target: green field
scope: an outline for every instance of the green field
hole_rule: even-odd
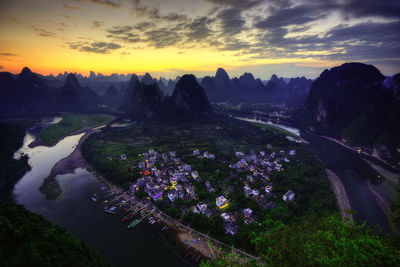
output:
[[[91,115],[83,114],[85,115],[79,114],[67,114],[69,115],[64,115],[62,119],[59,123],[55,124],[49,126],[43,130],[40,136],[43,141],[46,145],[54,145],[62,138],[85,127],[96,127],[105,124],[111,120],[109,116],[103,115],[97,115],[95,114]]]
[[[256,223],[245,224],[239,221],[240,231],[234,236],[225,235],[219,214],[209,218],[204,215],[195,214],[187,211],[184,217],[179,210],[184,206],[192,206],[195,201],[176,201],[173,207],[163,201],[155,203],[171,215],[205,233],[209,232],[213,236],[251,251],[255,250],[254,245],[251,241],[251,233],[262,233],[269,221],[281,221],[285,223],[299,222],[311,214],[316,214],[322,216],[337,212],[336,199],[334,194],[326,177],[322,163],[302,145],[294,142],[290,142],[279,131],[246,122],[221,117],[210,121],[201,121],[182,123],[158,123],[154,122],[134,125],[124,128],[109,128],[90,136],[82,145],[82,153],[87,160],[110,181],[127,189],[130,183],[141,177],[139,170],[135,167],[141,159],[140,154],[151,149],[161,149],[166,152],[173,151],[186,163],[191,165],[193,169],[198,171],[202,179],[199,183],[193,182],[199,200],[215,206],[215,198],[223,193],[232,202],[225,212],[236,212],[240,215],[243,209],[249,207],[254,210],[258,217]],[[296,156],[290,163],[284,164],[284,172],[271,172],[271,178],[276,196],[273,200],[278,207],[268,210],[262,210],[254,200],[244,197],[243,186],[238,177],[227,180],[225,178],[232,175],[229,165],[238,161],[234,154],[237,150],[248,154],[266,149],[267,144],[273,144],[273,151],[296,149]],[[201,160],[191,155],[196,148],[202,152],[209,151],[215,155],[215,160],[203,159]],[[285,203],[282,199],[282,195],[290,189],[296,192],[296,203]],[[215,188],[215,193],[208,192],[204,183],[207,179]],[[118,160],[121,153],[127,154],[128,161]],[[234,188],[233,193],[228,190],[229,186]]]

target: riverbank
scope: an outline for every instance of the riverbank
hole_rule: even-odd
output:
[[[321,137],[334,142],[348,149],[363,155],[366,156],[373,158],[381,162],[381,163],[391,167],[392,168],[396,168],[393,166],[385,160],[378,156],[375,152],[371,154],[361,151],[361,152],[358,151],[352,147],[337,139],[330,137],[321,135],[320,137]],[[368,161],[366,162],[368,163],[373,167],[370,163],[372,162]]]
[[[46,195],[47,199],[56,199],[62,194],[62,190],[56,178],[57,175],[61,175],[71,173],[78,168],[82,168],[86,166],[86,162],[83,157],[80,150],[81,145],[86,138],[89,137],[92,132],[91,129],[85,131],[84,132],[82,128],[78,133],[69,135],[70,136],[86,132],[81,138],[79,142],[76,146],[74,150],[71,154],[57,162],[52,168],[49,177],[45,178],[39,190]]]
[[[350,201],[349,200],[345,189],[340,179],[335,173],[328,169],[325,169],[326,172],[329,180],[331,182],[334,193],[335,192],[341,215],[344,218],[350,219],[354,219],[350,211],[351,209]]]

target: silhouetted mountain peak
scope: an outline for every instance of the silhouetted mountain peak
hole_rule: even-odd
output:
[[[279,79],[276,74],[273,74],[270,79],[271,81],[275,81],[279,80]]]
[[[76,77],[75,74],[71,73],[69,73],[66,79],[66,81],[64,87],[67,87],[72,89],[73,88],[79,88],[80,86],[79,82]]]
[[[176,85],[175,89],[171,97],[171,101],[174,106],[174,109],[179,112],[180,110],[186,112],[181,115],[188,114],[196,116],[209,116],[213,114],[212,109],[204,90],[198,83],[195,76],[189,74],[182,76]]]
[[[228,79],[229,81],[229,76],[226,71],[222,68],[218,68],[216,72],[216,74],[215,78],[221,80],[226,80]]]
[[[20,76],[33,75],[32,71],[27,67],[24,67],[19,75]]]
[[[152,84],[156,83],[155,79],[153,79],[153,77],[148,73],[146,73],[142,78],[141,82],[146,85],[154,85]]]

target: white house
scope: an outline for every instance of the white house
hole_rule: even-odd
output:
[[[295,195],[295,193],[291,190],[288,191],[288,192],[283,195],[283,200],[287,202],[288,201],[294,201]]]
[[[228,201],[223,195],[221,196],[216,198],[216,203],[217,207],[221,209],[227,206],[228,202]]]

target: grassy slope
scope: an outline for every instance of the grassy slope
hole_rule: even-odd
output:
[[[35,120],[24,120],[6,120],[0,121],[0,186],[6,182],[19,178],[25,171],[29,169],[28,161],[28,157],[23,157],[19,160],[14,160],[13,157],[14,152],[22,146],[23,140],[25,133],[26,129],[30,127],[34,124]]]
[[[110,121],[110,117],[102,115],[86,115],[74,114],[70,114],[64,116],[62,120],[58,123],[49,126],[43,130],[40,136],[43,141],[46,145],[53,145],[58,142],[61,138],[81,129],[87,126],[90,127],[94,127],[102,125]]]
[[[0,266],[110,266],[102,260],[96,251],[88,247],[81,241],[71,236],[62,228],[50,222],[42,216],[37,214],[31,213],[22,206],[11,203],[6,203],[0,207]]]

